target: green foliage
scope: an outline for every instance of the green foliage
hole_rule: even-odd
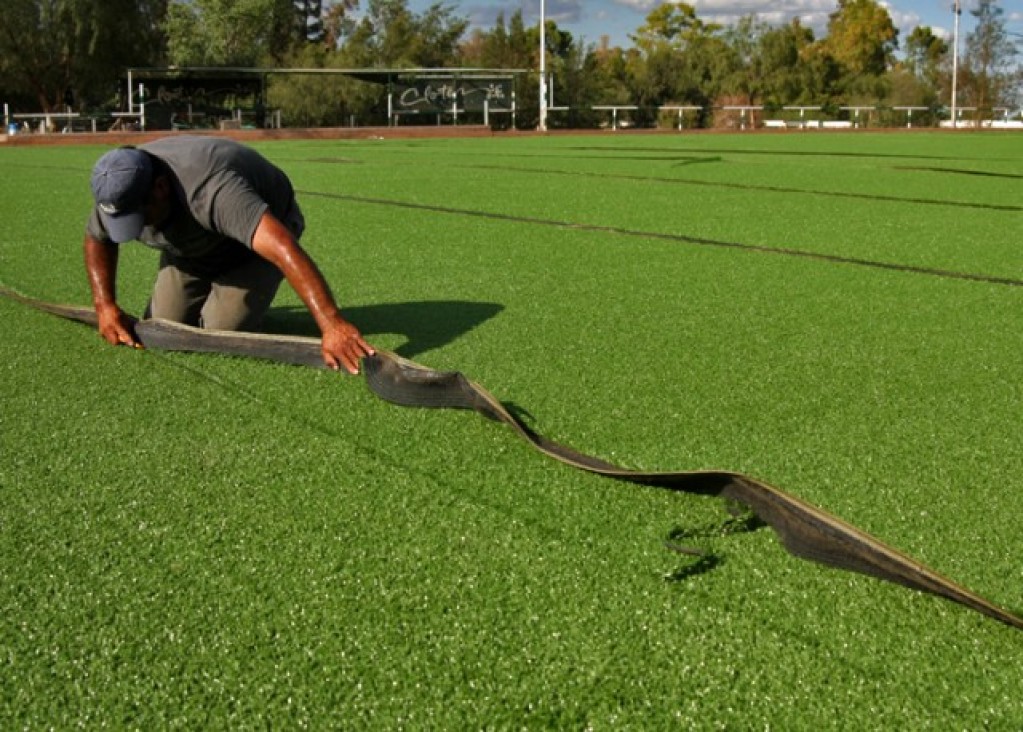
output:
[[[1012,87],[1012,62],[1017,54],[1016,45],[1009,39],[1003,9],[993,0],[979,0],[971,13],[976,17],[976,26],[966,39],[966,51],[964,73],[967,79],[967,103],[977,107],[979,118],[990,118],[990,107],[1001,104],[1014,104],[1015,91]]]
[[[80,109],[104,103],[111,98],[124,66],[153,64],[162,61],[163,40],[157,28],[164,11],[165,0],[51,0],[12,0],[4,4],[2,29],[0,33],[0,88],[31,105],[30,109],[50,111],[64,108],[71,90],[71,104]]]
[[[641,50],[647,51],[661,43],[666,43],[674,47],[682,49],[701,38],[712,35],[721,30],[721,26],[711,23],[706,23],[698,17],[695,8],[687,3],[661,3],[650,12],[644,25],[639,28],[633,38]]]
[[[874,0],[839,0],[839,7],[829,18],[826,48],[847,73],[854,76],[868,75],[878,77],[883,75],[891,63],[893,53],[897,46],[897,31],[886,8]]]
[[[342,54],[353,68],[445,67],[455,65],[458,43],[468,24],[466,20],[456,17],[452,8],[437,2],[419,15],[411,11],[406,0],[368,0],[364,15],[343,47]]]
[[[171,63],[181,66],[257,66],[274,52],[271,41],[282,34],[276,30],[283,23],[288,36],[293,26],[293,16],[275,13],[281,0],[170,0],[164,25],[168,40],[168,55]]]
[[[358,83],[337,75],[303,74],[271,77],[267,94],[269,107],[282,110],[282,123],[286,126],[304,127],[339,126],[346,123],[342,101],[353,99],[355,92],[351,87]],[[326,69],[328,63],[337,58],[319,44],[303,44],[294,48],[287,58],[288,65],[299,68]]]
[[[929,26],[917,26],[906,39],[905,50],[907,66],[918,75],[933,82],[943,63],[948,59],[949,51],[949,43],[935,35]]]

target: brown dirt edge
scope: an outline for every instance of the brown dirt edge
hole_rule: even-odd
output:
[[[670,128],[617,130],[595,129],[559,129],[541,133],[534,130],[517,130],[495,131],[486,125],[462,125],[456,126],[355,127],[337,128],[302,128],[176,131],[69,133],[0,135],[0,145],[22,146],[41,145],[113,145],[138,144],[166,136],[193,134],[225,137],[247,142],[281,140],[362,140],[450,138],[583,135],[606,136],[628,136],[661,135],[667,136],[733,133],[738,130],[716,129],[687,129],[682,132]],[[971,130],[951,130],[921,127],[912,129],[900,128],[863,128],[851,130],[811,130],[765,129],[745,130],[739,134],[771,135],[785,135],[860,134],[866,132],[915,133],[939,131],[963,135]]]
[[[302,128],[219,130],[195,130],[184,132],[165,131],[133,132],[129,131],[84,133],[69,133],[0,135],[0,144],[27,146],[31,145],[106,144],[112,145],[137,144],[167,136],[193,134],[226,137],[240,141],[299,140],[355,140],[464,137],[488,137],[497,134],[490,127],[482,125],[465,125],[456,127],[450,126],[364,127],[344,128]]]

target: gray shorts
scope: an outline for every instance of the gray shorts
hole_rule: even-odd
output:
[[[243,245],[235,244],[226,255],[212,261],[184,259],[165,252],[161,255],[159,269],[146,315],[194,326],[218,330],[255,331],[259,329],[283,279],[282,273],[271,263]],[[296,203],[284,223],[298,240],[304,230],[304,220]]]

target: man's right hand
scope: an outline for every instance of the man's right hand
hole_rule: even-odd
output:
[[[93,296],[93,302],[97,317],[97,324],[100,335],[108,342],[114,345],[125,345],[135,348],[143,347],[135,333],[133,320],[117,306],[115,286],[119,249],[115,244],[101,242],[86,232],[83,242],[83,251],[86,270]]]
[[[135,348],[143,348],[142,344],[135,335],[133,319],[116,305],[108,305],[97,310],[99,334],[109,343],[113,345],[124,345]]]

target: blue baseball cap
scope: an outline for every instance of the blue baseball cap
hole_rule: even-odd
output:
[[[138,238],[144,226],[144,206],[151,190],[153,179],[153,163],[148,154],[138,149],[127,147],[112,150],[101,157],[94,167],[91,178],[91,187],[100,218],[110,237],[117,244]]]

